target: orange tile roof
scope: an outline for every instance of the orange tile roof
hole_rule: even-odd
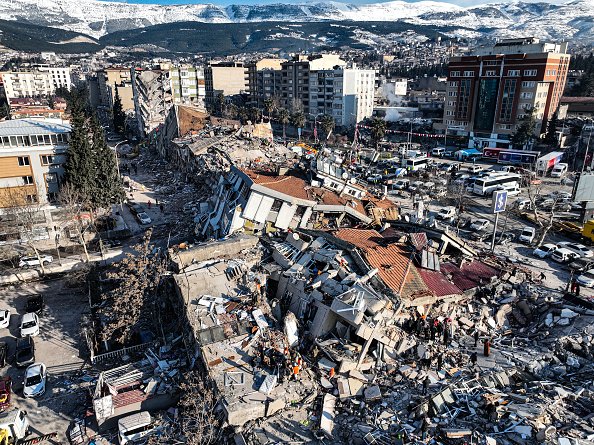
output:
[[[383,236],[378,232],[374,230],[356,229],[347,228],[338,230],[334,234],[337,238],[350,243],[359,248],[363,253],[368,263],[373,267],[378,269],[378,274],[387,286],[397,293],[406,296],[420,291],[427,290],[414,265],[409,259],[411,255],[401,245],[393,243],[388,244]]]

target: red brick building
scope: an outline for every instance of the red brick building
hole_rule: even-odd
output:
[[[442,130],[447,128],[448,133],[469,136],[469,148],[493,147],[510,148],[509,139],[524,116],[533,110],[537,123],[534,135],[539,136],[546,131],[547,121],[557,109],[566,81],[570,57],[567,53],[567,43],[546,43],[534,38],[506,39],[490,47],[479,48],[472,56],[455,57],[451,59],[448,68],[448,77]]]

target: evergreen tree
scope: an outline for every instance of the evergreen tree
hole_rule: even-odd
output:
[[[536,126],[536,121],[534,115],[534,110],[527,110],[527,114],[521,120],[510,140],[514,148],[521,149],[525,147],[534,137],[534,133]]]
[[[283,139],[286,139],[286,126],[289,122],[290,118],[290,114],[286,108],[282,108],[278,110],[278,119],[282,125],[283,131]]]
[[[94,170],[93,186],[94,190],[90,198],[93,207],[98,208],[104,208],[115,202],[119,202],[123,197],[123,191],[122,186],[118,172],[117,159],[114,151],[105,142],[103,130],[96,116],[91,121],[93,162]]]
[[[331,132],[333,131],[335,127],[335,123],[334,118],[330,115],[324,115],[319,122],[322,128],[326,135],[327,140],[330,136]]]
[[[91,137],[88,120],[82,107],[76,101],[70,103],[71,113],[71,132],[67,159],[64,165],[65,175],[65,183],[68,183],[74,189],[78,191],[83,198],[87,199],[91,197],[94,188],[93,179],[94,168],[93,155],[90,139]]]
[[[6,118],[9,119],[10,117],[10,109],[7,103],[4,103],[0,104],[0,119]]]
[[[112,107],[113,124],[115,131],[121,134],[125,133],[125,124],[126,116],[123,110],[122,104],[117,85],[114,84],[115,91],[114,98],[113,109]]]
[[[382,140],[386,133],[387,127],[386,120],[379,118],[374,118],[371,122],[371,138],[376,148],[379,146],[379,142]]]
[[[552,116],[548,123],[547,130],[544,140],[545,143],[552,146],[557,146],[558,142],[556,132],[557,126],[559,121],[557,111]]]

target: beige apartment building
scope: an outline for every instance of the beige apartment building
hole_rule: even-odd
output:
[[[115,95],[115,86],[117,86],[118,91],[122,104],[123,112],[134,111],[134,101],[131,74],[131,69],[123,67],[112,67],[98,72],[97,76],[100,104],[110,109],[112,108]]]
[[[265,58],[258,61],[250,63],[246,65],[248,73],[250,98],[252,103],[256,106],[262,108],[266,99],[280,98],[280,94],[282,81],[282,64],[287,60],[272,58]]]
[[[206,104],[211,106],[215,105],[217,96],[222,93],[225,96],[231,96],[240,94],[249,93],[249,79],[247,66],[240,62],[214,62],[207,65],[204,72],[205,76],[205,82]]]

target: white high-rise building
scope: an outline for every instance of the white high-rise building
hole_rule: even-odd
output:
[[[63,87],[67,89],[71,89],[71,72],[69,67],[58,67],[47,65],[39,65],[31,68],[2,72],[0,73],[4,86],[7,98],[9,99],[31,97],[48,97],[55,94],[56,89]]]

